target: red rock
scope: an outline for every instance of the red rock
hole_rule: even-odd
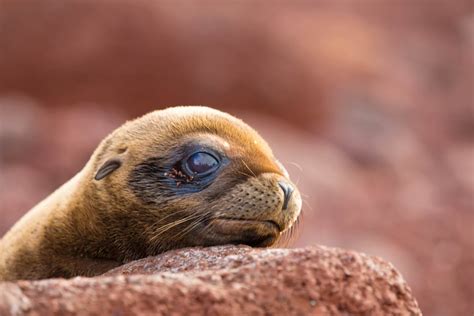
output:
[[[323,244],[357,250],[380,256],[394,263],[407,280],[426,315],[470,315],[474,309],[474,217],[472,197],[474,193],[474,123],[472,90],[474,23],[471,0],[399,1],[361,1],[342,4],[338,1],[268,2],[233,1],[224,5],[215,0],[175,4],[171,1],[115,0],[0,0],[0,235],[4,234],[20,216],[72,176],[82,167],[100,139],[127,119],[164,106],[202,103],[241,116],[264,135],[305,196],[303,225],[296,246]]]
[[[166,315],[189,314],[222,315],[368,315],[421,315],[416,301],[402,277],[392,265],[378,258],[350,251],[323,247],[312,247],[297,249],[255,249],[244,246],[222,246],[218,247],[182,249],[132,262],[95,278],[54,279],[0,284],[0,315],[71,315],[75,314],[102,315]]]

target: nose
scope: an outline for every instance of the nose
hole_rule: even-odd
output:
[[[286,182],[282,181],[279,181],[278,183],[284,194],[284,198],[283,205],[282,209],[285,210],[287,209],[289,201],[294,190],[294,189],[291,185]]]

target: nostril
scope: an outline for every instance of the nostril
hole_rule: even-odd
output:
[[[282,190],[284,194],[284,198],[283,205],[282,209],[285,210],[287,209],[289,201],[294,190],[294,189],[291,185],[286,182],[282,181],[279,181],[278,183]]]

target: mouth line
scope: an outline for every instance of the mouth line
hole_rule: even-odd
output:
[[[217,217],[219,218],[214,218],[219,220],[238,221],[252,223],[269,224],[271,225],[279,231],[277,232],[282,232],[283,230],[281,226],[279,224],[272,220],[255,220],[242,218],[222,217]]]

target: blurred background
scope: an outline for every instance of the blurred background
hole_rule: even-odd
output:
[[[472,2],[460,0],[408,1],[233,1],[223,4],[219,1],[71,0],[0,0],[0,237],[29,209],[81,169],[100,140],[126,120],[156,109],[183,104],[204,104],[223,110],[242,118],[258,130],[270,144],[304,194],[304,220],[295,247],[318,244],[353,249],[382,257],[392,262],[406,278],[426,315],[470,315],[474,310],[474,109],[473,91],[474,19]]]

